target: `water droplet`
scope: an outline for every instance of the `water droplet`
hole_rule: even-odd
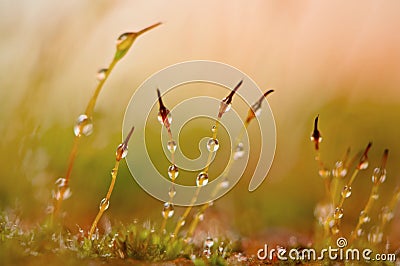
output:
[[[237,160],[243,157],[245,153],[244,148],[244,146],[242,142],[239,142],[235,148],[234,154],[233,157],[234,160]]]
[[[337,225],[333,225],[335,226],[332,226],[331,230],[332,234],[336,235],[337,234],[341,231],[340,230],[338,226]]]
[[[71,197],[72,193],[69,187],[65,189],[63,196],[62,195],[61,197],[61,192],[60,190],[56,190],[58,191],[56,192],[53,191],[53,197],[57,200],[61,200],[61,198],[62,196],[62,200],[65,200]]]
[[[368,240],[369,242],[374,244],[381,243],[383,239],[383,234],[379,229],[378,227],[373,227],[368,235]]]
[[[217,139],[210,138],[207,143],[207,148],[210,152],[214,152],[218,150],[219,146],[219,143]]]
[[[196,183],[197,187],[201,187],[207,185],[208,181],[208,174],[206,172],[203,172],[199,173],[199,174],[196,179]]]
[[[116,150],[116,158],[118,161],[126,157],[128,153],[128,146],[126,144],[122,143],[121,145],[120,143]]]
[[[117,169],[115,168],[114,167],[111,171],[111,176],[113,176],[117,173]]]
[[[221,242],[221,244],[218,248],[218,251],[221,255],[223,253],[224,249],[223,244],[225,243]]]
[[[178,177],[179,173],[178,167],[174,164],[173,164],[169,166],[168,170],[168,174],[171,180],[173,181]]]
[[[229,186],[229,180],[227,178],[223,178],[225,179],[220,183],[220,187],[224,189],[228,188]]]
[[[165,218],[171,218],[174,214],[174,208],[172,203],[167,202],[163,204],[165,205],[164,206],[162,212],[162,216]]]
[[[177,145],[175,141],[173,140],[171,140],[167,142],[167,147],[170,152],[173,153],[176,151]]]
[[[341,194],[343,198],[347,198],[351,196],[352,192],[352,188],[348,186],[344,186],[343,190],[342,190]]]
[[[187,222],[183,219],[181,219],[180,221],[180,225],[182,228],[185,224]]]
[[[331,214],[333,210],[333,205],[330,203],[325,202],[317,204],[317,205],[314,211],[314,214],[320,223],[321,224],[325,223],[325,222],[330,214]]]
[[[202,213],[198,215],[198,217],[199,221],[203,221],[204,219],[204,214]]]
[[[359,238],[360,237],[364,234],[363,228],[362,230],[361,228],[357,230],[356,234]]]
[[[75,136],[79,137],[83,135],[85,136],[89,136],[93,131],[93,125],[91,120],[87,115],[83,114],[81,115],[80,115],[76,121],[74,128],[74,132]]]
[[[215,125],[213,125],[211,129],[211,130],[214,134],[216,131],[217,130]]]
[[[347,174],[347,170],[344,166],[343,161],[337,161],[335,164],[335,166],[333,170],[332,171],[332,175],[336,177],[345,177]]]
[[[375,168],[373,172],[372,178],[372,182],[375,184],[382,183],[386,180],[386,169]]]
[[[364,170],[368,168],[369,164],[368,160],[366,159],[362,161],[361,161],[358,166],[359,171],[360,170]]]
[[[168,193],[171,198],[172,198],[176,195],[176,191],[175,186],[171,186]]]
[[[171,125],[172,121],[172,117],[170,112],[167,108],[165,111],[166,113],[166,117],[164,118],[162,114],[161,113],[161,112],[158,113],[158,117],[157,117],[159,122],[160,122],[161,125],[163,125],[168,128]]]
[[[341,219],[343,216],[344,215],[343,208],[341,208],[337,207],[334,212],[334,219]]]
[[[375,200],[379,199],[379,194],[377,193],[375,193],[371,195],[371,198]]]
[[[203,250],[203,255],[207,258],[209,259],[211,254],[211,253],[210,249],[207,248]]]
[[[107,68],[103,68],[99,70],[98,71],[96,75],[96,78],[100,81],[104,80],[106,76],[108,70]]]
[[[381,216],[383,221],[387,222],[391,221],[394,217],[394,213],[392,212],[388,206],[386,206],[382,208]]]
[[[224,113],[228,112],[231,108],[231,104],[228,104],[224,101],[225,99],[221,101],[218,117],[221,118]]]
[[[60,188],[65,186],[66,184],[66,179],[64,178],[58,178],[55,183],[55,185],[59,187]]]
[[[318,173],[319,173],[320,176],[324,178],[329,177],[331,173],[328,169],[324,168],[322,169],[320,169]]]
[[[365,211],[361,211],[360,214],[359,219],[361,223],[368,223],[370,221],[370,217],[368,215]]]
[[[210,237],[207,237],[207,238],[204,243],[205,246],[210,249],[214,244],[214,240]]]
[[[110,202],[109,201],[107,198],[103,198],[100,203],[99,209],[104,211],[108,209],[109,207]]]

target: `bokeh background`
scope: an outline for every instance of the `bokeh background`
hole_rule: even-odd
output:
[[[116,67],[100,96],[95,111],[95,132],[82,142],[70,183],[73,194],[63,205],[67,226],[88,228],[110,181],[109,173],[114,163],[114,149],[121,141],[122,122],[126,106],[135,89],[149,76],[160,69],[182,61],[200,59],[224,62],[244,71],[263,89],[274,88],[275,92],[268,100],[274,114],[277,128],[277,148],[274,162],[266,180],[258,190],[252,193],[247,192],[249,177],[245,175],[239,185],[213,207],[203,224],[205,230],[217,230],[219,222],[225,230],[241,236],[266,240],[275,234],[311,235],[314,227],[314,207],[324,196],[323,183],[317,172],[313,148],[309,138],[314,117],[320,113],[320,128],[323,135],[322,156],[330,167],[342,157],[348,146],[352,147],[353,154],[362,150],[370,140],[374,143],[370,155],[372,168],[378,166],[384,148],[389,148],[388,177],[381,191],[381,204],[390,197],[395,186],[399,185],[400,131],[400,36],[399,1],[217,1],[33,1],[12,1],[0,0],[0,147],[0,208],[17,210],[26,224],[35,224],[44,219],[56,178],[64,175],[73,138],[72,127],[77,116],[83,112],[96,84],[95,73],[100,67],[106,67],[114,55],[115,39],[124,31],[136,31],[161,20],[163,25],[140,37],[124,59]],[[149,196],[138,187],[124,163],[120,173],[106,218],[113,224],[135,220],[160,222],[161,203]],[[355,181],[352,197],[345,204],[346,224],[355,224],[359,212],[366,201],[371,186],[369,169]],[[208,134],[209,128],[186,134]],[[392,227],[395,232],[399,219],[397,215]]]

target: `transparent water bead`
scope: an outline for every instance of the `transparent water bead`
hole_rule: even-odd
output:
[[[196,179],[196,183],[197,187],[201,187],[207,185],[208,181],[208,174],[206,172],[203,172],[199,173],[199,174]]]
[[[101,81],[105,79],[108,69],[107,68],[103,68],[99,70],[98,71],[96,75],[97,80]]]
[[[329,177],[331,175],[331,171],[325,168],[321,169],[318,171],[318,173],[319,175],[324,178]]]
[[[375,168],[373,172],[372,178],[372,182],[375,184],[381,183],[385,182],[386,178],[386,169]]]
[[[221,118],[223,114],[227,112],[231,109],[231,104],[229,103],[228,105],[225,100],[225,98],[222,102],[221,100],[220,107],[218,117]]]
[[[335,166],[333,170],[332,171],[332,175],[336,177],[345,177],[347,174],[347,170],[344,166],[343,161],[337,161],[335,164]]]
[[[163,114],[160,112],[159,112],[157,117],[159,122],[160,122],[161,125],[165,125],[167,128],[171,125],[172,121],[172,117],[170,111],[167,109],[165,109],[165,114]]]
[[[172,203],[167,202],[163,204],[165,205],[164,206],[162,212],[162,216],[165,218],[171,218],[174,214],[174,207]]]
[[[245,153],[244,148],[244,146],[242,142],[239,142],[235,148],[234,154],[233,157],[234,160],[237,160],[243,157]]]
[[[103,198],[100,203],[99,208],[99,209],[104,211],[108,209],[109,207],[110,202],[109,201],[107,198]]]
[[[207,143],[207,148],[210,152],[214,152],[218,150],[219,146],[219,143],[217,139],[210,138]]]
[[[204,219],[204,215],[202,212],[201,215],[200,213],[198,217],[199,221],[203,221]]]
[[[93,130],[93,125],[91,120],[87,115],[83,114],[81,114],[76,121],[74,128],[74,132],[75,136],[79,137],[83,135],[86,136],[88,136],[92,134]]]
[[[331,229],[332,234],[334,234],[335,235],[339,233],[340,231],[339,227],[336,225],[334,225]]]
[[[173,181],[178,177],[179,173],[178,167],[174,164],[173,164],[169,166],[168,170],[168,174],[171,180]]]
[[[368,160],[366,159],[364,160],[363,160],[359,163],[358,168],[360,170],[364,170],[368,168],[369,164]]]
[[[368,240],[369,242],[374,244],[381,243],[383,239],[383,232],[380,231],[378,227],[373,227],[368,235]]]
[[[375,200],[379,199],[379,194],[377,193],[375,193],[371,195],[371,198]]]
[[[214,244],[214,240],[210,237],[207,237],[207,238],[204,243],[205,246],[210,249]]]
[[[167,142],[167,147],[170,152],[173,153],[176,151],[177,145],[175,141],[173,140],[171,140]]]
[[[172,198],[176,195],[176,191],[175,186],[171,186],[169,190],[168,195]]]
[[[360,237],[364,234],[363,228],[362,230],[361,228],[357,230],[356,234],[359,238]]]
[[[64,178],[58,178],[55,183],[55,185],[59,187],[60,188],[65,186],[66,184],[66,179]]]
[[[224,189],[228,188],[229,186],[229,180],[227,178],[223,178],[225,179],[221,181],[223,182],[220,183],[220,187]]]
[[[212,126],[211,130],[214,134],[216,131],[216,126],[214,126],[216,125]]]
[[[394,215],[393,210],[392,212],[388,206],[386,206],[382,208],[381,216],[383,221],[387,222],[391,221],[394,217]]]
[[[334,218],[337,219],[341,219],[343,217],[344,213],[343,208],[341,208],[337,207],[334,212]]]
[[[61,196],[61,191],[59,190],[56,191],[58,192],[54,192],[53,190],[53,197],[57,200],[61,200],[61,198],[62,196],[62,200],[65,200],[71,197],[72,193],[70,189],[71,188],[66,188],[63,195]]]
[[[352,192],[352,188],[348,186],[344,186],[343,190],[342,190],[341,194],[343,198],[347,198],[351,196]]]
[[[118,161],[126,157],[128,153],[128,146],[124,143],[121,144],[120,143],[116,150],[116,156]]]
[[[364,223],[368,223],[371,219],[365,211],[361,211],[359,218],[360,222]]]

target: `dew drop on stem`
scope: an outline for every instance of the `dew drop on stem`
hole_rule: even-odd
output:
[[[207,237],[207,238],[204,243],[205,246],[210,249],[214,244],[214,240],[210,237]]]
[[[244,146],[242,142],[239,142],[235,148],[233,156],[234,161],[235,160],[237,160],[243,157],[245,153],[244,148]]]
[[[171,186],[169,190],[168,195],[172,198],[176,195],[176,191],[175,186]]]
[[[347,198],[351,196],[352,192],[352,188],[348,186],[344,186],[343,190],[342,190],[341,194],[343,198]]]
[[[343,217],[344,213],[343,208],[337,207],[334,212],[334,219],[341,219]]]
[[[173,153],[176,151],[177,145],[175,141],[173,140],[169,140],[167,143],[167,147],[170,152]]]
[[[110,202],[109,201],[107,198],[103,198],[100,203],[99,208],[99,209],[104,211],[108,209],[109,207]]]
[[[201,187],[207,185],[208,181],[208,174],[206,172],[203,172],[199,173],[199,174],[196,179],[196,183],[197,187]]]
[[[85,114],[81,114],[76,121],[74,128],[74,132],[75,136],[79,137],[83,136],[81,135],[87,136],[91,135],[93,131],[93,124],[91,119]]]
[[[178,177],[179,173],[178,167],[174,164],[173,164],[169,166],[168,170],[168,174],[171,180],[173,181]]]
[[[168,202],[164,203],[164,206],[162,212],[162,216],[167,219],[167,218],[171,218],[174,214],[174,207],[172,203]]]
[[[207,143],[207,147],[208,151],[213,152],[217,151],[219,148],[219,143],[217,139],[210,138]]]
[[[98,71],[96,74],[96,76],[97,80],[102,81],[106,78],[107,73],[108,69],[107,68],[103,68],[99,70]]]

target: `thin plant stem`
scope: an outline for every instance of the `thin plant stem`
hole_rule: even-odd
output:
[[[126,157],[128,150],[128,144],[130,137],[131,137],[134,130],[134,127],[132,127],[126,138],[123,143],[118,146],[116,152],[116,161],[113,169],[111,173],[111,182],[107,193],[105,198],[103,198],[100,204],[99,211],[94,221],[93,222],[88,235],[89,239],[92,239],[92,236],[96,228],[98,223],[104,212],[108,209],[110,201],[111,195],[113,191],[118,173],[119,166],[120,162],[121,159]]]
[[[251,107],[248,112],[248,115],[241,130],[234,143],[233,148],[236,148],[242,140],[245,132],[246,132],[248,127],[250,123],[256,116],[256,112],[259,112],[261,109],[261,104],[264,98],[275,90],[269,90],[264,93],[262,97],[255,103]],[[200,220],[201,215],[213,204],[210,202],[205,203],[207,204],[202,205],[200,209],[197,212],[189,227],[187,234],[187,237],[191,237],[193,234]],[[234,161],[234,156],[236,155],[232,152],[228,164],[223,173],[222,177],[220,178],[220,182],[218,186],[216,186],[212,193],[212,198],[216,195],[221,188],[222,182],[224,182],[229,174]]]
[[[325,231],[328,233],[331,226],[332,221],[334,222],[333,226],[339,227],[341,219],[343,215],[343,205],[345,201],[345,199],[351,195],[351,192],[348,196],[346,192],[347,191],[351,191],[351,188],[354,181],[360,171],[366,169],[368,166],[368,152],[370,149],[372,145],[371,141],[367,146],[357,166],[349,180],[341,193],[339,202],[334,211],[331,215],[329,215],[325,223]],[[337,231],[340,229],[336,227]]]
[[[120,36],[117,41],[116,50],[114,57],[108,67],[104,72],[104,76],[99,81],[94,92],[87,105],[84,115],[92,121],[93,112],[99,95],[106,81],[110,75],[116,64],[120,61],[130,48],[137,37],[146,32],[156,27],[162,23],[156,23],[148,27],[137,32],[126,33]],[[52,213],[52,220],[57,216],[60,209],[65,196],[65,194],[68,189],[72,171],[76,157],[79,145],[79,141],[83,134],[76,134],[74,140],[73,145],[68,161],[68,165],[65,177],[65,181],[63,186],[59,188],[58,196],[55,200],[54,206],[54,210]],[[125,36],[122,38],[120,37]]]
[[[180,218],[174,230],[173,235],[176,236],[179,232],[181,228],[184,224],[184,222],[191,211],[193,207],[197,200],[197,199],[202,187],[198,186],[191,200],[190,204],[185,210],[185,211]],[[209,151],[209,153],[207,161],[206,166],[203,171],[208,174],[209,166],[211,162],[212,158],[213,151]],[[218,118],[215,124],[215,128],[213,132],[212,138],[215,139],[217,138],[218,126],[220,122],[220,118]]]
[[[216,121],[213,130],[212,139],[216,140],[217,139],[218,131],[219,124],[223,114],[229,109],[232,102],[232,99],[235,93],[241,85],[243,81],[242,79],[230,93],[230,94],[221,101],[220,107]],[[179,219],[174,230],[173,235],[177,236],[187,217],[190,213],[193,207],[196,202],[202,186],[198,186],[191,200],[190,205],[186,208],[184,213],[183,214]],[[203,171],[206,174],[208,174],[209,167],[211,163],[212,158],[212,154],[217,151],[208,150],[210,151],[209,152],[207,162],[205,167]]]

